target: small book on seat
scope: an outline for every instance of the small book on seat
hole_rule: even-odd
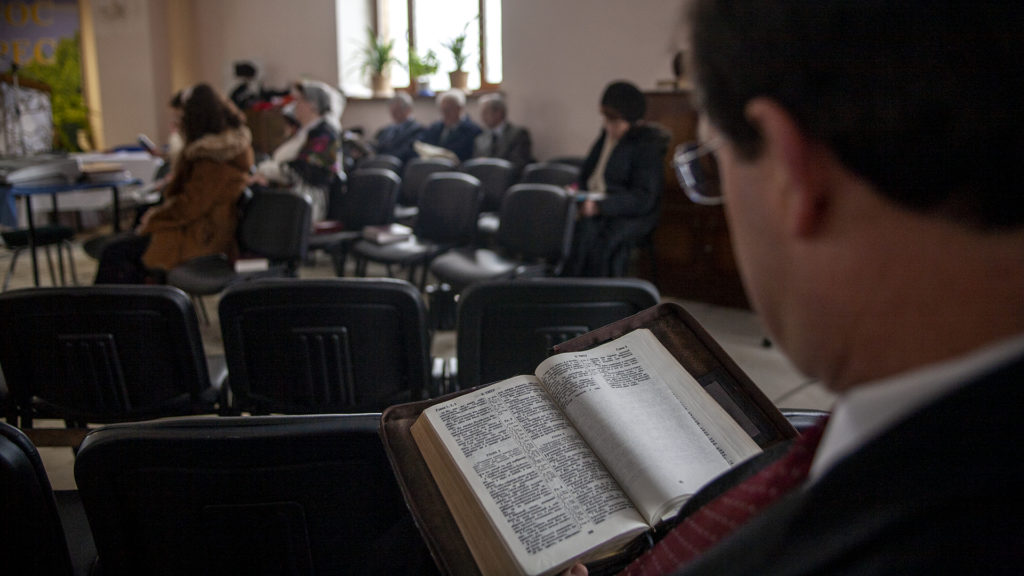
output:
[[[413,231],[410,227],[399,224],[389,224],[391,225],[371,226],[365,226],[362,232],[363,238],[379,244],[389,244],[406,240],[412,237]]]
[[[390,407],[382,416],[383,441],[409,506],[441,572],[452,574],[555,574],[578,561],[588,562],[597,574],[602,567],[621,566],[640,553],[651,538],[657,537],[690,495],[729,467],[796,433],[786,419],[681,306],[662,304],[557,346],[535,372],[438,399]]]

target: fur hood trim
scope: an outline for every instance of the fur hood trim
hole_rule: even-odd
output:
[[[218,162],[228,162],[237,157],[251,147],[252,138],[250,129],[245,125],[238,128],[230,128],[218,134],[208,134],[186,146],[182,153],[183,157],[191,160],[206,159]]]

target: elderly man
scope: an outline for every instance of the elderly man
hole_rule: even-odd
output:
[[[1024,553],[1024,505],[1016,493],[1024,483],[1024,422],[1024,209],[1017,175],[1024,160],[1024,118],[1017,105],[1024,88],[1019,59],[1024,49],[1024,6],[1020,2],[796,0],[696,0],[691,23],[696,96],[704,127],[700,143],[675,157],[687,194],[701,203],[724,202],[745,287],[771,335],[798,367],[840,395],[819,444],[806,433],[784,457],[770,451],[711,485],[684,510],[680,524],[629,567],[629,574],[743,575],[864,574],[1019,574]],[[716,161],[721,184],[710,179]],[[742,471],[761,470],[741,482]]]
[[[466,99],[464,93],[459,90],[451,90],[441,94],[438,98],[438,103],[441,119],[428,127],[421,135],[419,139],[428,144],[445,148],[451,151],[462,161],[472,157],[474,140],[481,132],[481,128],[469,119],[465,112]]]
[[[524,166],[533,160],[531,137],[527,128],[507,122],[507,105],[503,97],[497,94],[491,94],[480,99],[481,113],[481,119],[483,123],[483,132],[477,136],[474,142],[473,157],[492,157],[501,158],[509,161],[515,166],[517,171],[521,171]]]
[[[375,149],[378,154],[387,154],[399,158],[403,163],[416,156],[413,144],[424,130],[424,126],[411,117],[413,106],[412,98],[406,93],[400,91],[389,101],[389,111],[392,119],[392,123],[380,129],[376,135]]]

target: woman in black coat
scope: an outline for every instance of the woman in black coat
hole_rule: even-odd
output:
[[[625,275],[631,250],[637,241],[652,231],[658,222],[663,184],[663,163],[670,136],[661,126],[641,121],[646,109],[644,96],[635,85],[625,82],[614,82],[605,89],[601,102],[603,130],[584,162],[578,183],[581,200],[570,259],[565,269],[565,275],[603,277]]]

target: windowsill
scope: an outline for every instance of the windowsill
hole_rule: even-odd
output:
[[[346,96],[346,100],[350,102],[386,102],[390,100],[394,94],[386,96]],[[489,87],[471,91],[466,94],[467,100],[473,100],[489,94],[500,93],[501,91],[500,87],[491,88]],[[443,89],[436,92],[430,96],[419,94],[413,95],[413,100],[431,101],[435,99],[438,95],[447,91],[449,89]],[[394,93],[404,92],[408,92],[408,87],[398,87],[394,89]]]

